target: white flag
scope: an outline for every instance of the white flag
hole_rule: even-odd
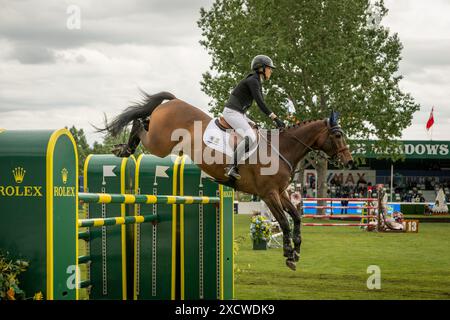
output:
[[[169,177],[167,173],[166,172],[169,168],[169,166],[156,166],[155,175],[157,177],[164,177],[168,178]]]
[[[202,188],[203,186],[203,182],[202,184],[203,180],[201,179],[208,178],[212,179],[214,178],[203,171],[201,171],[200,180],[199,187]]]
[[[106,185],[105,177],[116,177],[116,174],[112,171],[114,170],[116,166],[110,165],[106,165],[108,166],[103,166],[103,179],[102,184],[105,185]]]
[[[155,187],[157,185],[156,178],[159,177],[169,178],[168,174],[166,172],[169,168],[169,166],[156,166],[155,175],[154,183]]]
[[[103,166],[103,177],[114,177],[117,175],[112,171],[114,170],[116,166],[110,165],[106,165],[108,166]]]
[[[213,177],[203,171],[201,171],[201,178],[211,178]]]

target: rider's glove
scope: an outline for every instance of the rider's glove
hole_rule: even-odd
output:
[[[275,122],[277,126],[277,128],[285,128],[285,124],[279,119],[278,119],[276,115],[272,112],[269,116],[274,122],[275,120]]]
[[[282,129],[280,128],[285,128],[285,125],[283,121],[282,122],[279,118],[275,118],[272,120],[274,120],[277,126],[277,128]]]

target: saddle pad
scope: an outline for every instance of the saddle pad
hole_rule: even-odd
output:
[[[221,130],[215,123],[215,117],[209,123],[203,135],[203,140],[205,144],[209,147],[226,155],[230,157],[233,157],[234,152],[233,148],[231,144],[231,136],[229,132]],[[251,148],[251,150],[245,154],[243,160],[244,160],[251,156],[257,149],[259,141]]]

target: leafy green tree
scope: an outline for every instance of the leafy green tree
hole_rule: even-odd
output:
[[[92,149],[92,153],[95,154],[106,154],[110,153],[110,149],[103,144],[96,141],[93,144]]]
[[[69,130],[73,136],[76,144],[77,145],[78,159],[78,163],[79,175],[83,174],[83,165],[87,156],[91,153],[91,150],[88,143],[83,129],[78,129],[74,126],[72,126]]]
[[[200,43],[205,47],[212,58],[211,71],[203,73],[202,90],[212,98],[210,105],[212,113],[220,113],[233,88],[249,71],[251,58],[259,54],[269,55],[278,67],[272,76],[270,85],[264,84],[267,103],[278,116],[302,120],[326,118],[333,109],[341,113],[341,125],[351,139],[377,139],[376,148],[394,160],[400,157],[398,150],[402,130],[410,125],[413,115],[420,107],[409,94],[402,91],[398,85],[403,76],[398,74],[402,45],[397,34],[391,34],[380,22],[387,13],[383,0],[376,1],[364,0],[323,0],[319,1],[299,0],[216,0],[210,10],[201,9],[198,24],[202,31],[203,38]],[[319,198],[326,195],[326,162],[317,159],[311,162],[318,171]],[[255,108],[251,108],[250,117],[269,126],[271,121]],[[352,149],[356,146],[349,140]]]
[[[294,116],[299,120],[325,118],[333,109],[341,113],[341,126],[352,139],[378,138],[376,147],[395,158],[398,144],[395,140],[401,137],[402,130],[411,124],[413,113],[419,109],[410,94],[403,92],[398,85],[403,76],[398,74],[402,45],[397,34],[391,34],[380,22],[387,12],[382,0],[370,4],[370,0],[325,0],[319,1],[297,0],[216,0],[210,10],[201,9],[201,16],[198,23],[203,35],[201,43],[212,57],[211,71],[203,73],[202,90],[212,98],[210,105],[212,113],[219,113],[233,88],[249,71],[251,58],[258,54],[266,54],[272,57],[277,67],[268,85],[264,83],[267,104],[281,117]],[[252,108],[249,114],[255,119],[268,125],[271,121],[256,108]],[[289,104],[293,109],[291,115],[288,108]]]

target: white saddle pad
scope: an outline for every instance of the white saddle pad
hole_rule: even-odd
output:
[[[215,123],[215,117],[209,123],[203,135],[203,140],[205,144],[209,147],[226,155],[232,157],[234,153],[233,147],[231,143],[231,136],[229,132],[221,130]],[[245,154],[243,159],[241,161],[246,159],[252,155],[257,149],[259,141],[249,150],[249,152]]]

